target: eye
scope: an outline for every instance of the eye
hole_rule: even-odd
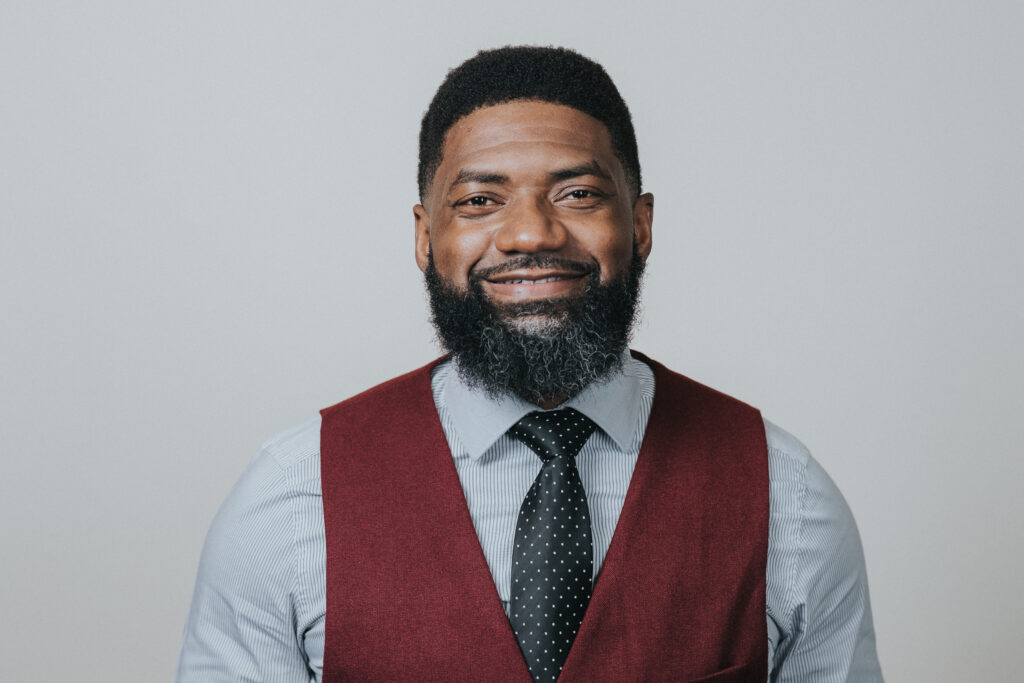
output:
[[[470,218],[488,216],[501,209],[504,203],[503,198],[493,196],[489,194],[472,194],[456,201],[451,205],[456,211],[461,216]]]
[[[594,189],[584,188],[576,188],[570,189],[560,196],[559,200],[566,205],[573,208],[593,208],[600,204],[606,195]]]
[[[497,203],[494,199],[490,197],[482,195],[475,195],[456,203],[456,206],[483,207]]]

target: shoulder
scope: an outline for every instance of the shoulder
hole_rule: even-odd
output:
[[[256,591],[273,593],[275,600],[293,593],[296,558],[296,521],[304,516],[303,511],[319,509],[321,495],[319,465],[319,417],[315,417],[280,433],[265,443],[251,460],[222,504],[211,524],[201,556],[197,590],[204,586],[214,587],[215,592],[231,593]]]
[[[785,515],[800,526],[793,531],[804,537],[816,527],[828,528],[837,540],[851,533],[856,534],[856,526],[850,509],[837,486],[803,443],[793,435],[766,419],[764,421],[768,454],[769,475],[773,516]]]
[[[343,417],[347,419],[360,419],[365,417],[369,419],[378,419],[376,413],[390,413],[395,407],[396,400],[425,390],[429,396],[432,392],[432,376],[435,369],[445,364],[447,357],[441,357],[421,367],[376,385],[353,396],[321,410],[320,414],[324,421],[333,421],[335,417]]]
[[[279,433],[263,443],[251,460],[225,501],[215,520],[214,531],[221,525],[250,524],[273,517],[272,512],[283,518],[293,498],[314,491],[319,495],[320,415],[316,416]],[[262,510],[261,515],[253,515],[252,510]]]
[[[302,655],[297,643],[300,634],[317,617],[310,597],[323,562],[316,549],[322,545],[322,532],[310,534],[304,530],[314,527],[320,504],[319,459],[319,415],[281,433],[264,443],[246,468],[214,518],[204,544],[178,666],[177,680],[208,678],[213,669],[225,679],[249,678],[242,673],[258,669],[276,681],[287,678],[285,671],[300,667]]]
[[[415,440],[437,427],[438,415],[432,383],[432,370],[445,359],[440,359],[418,369],[378,385],[320,411],[322,421],[320,429],[321,460],[328,485],[333,488],[338,476],[349,477],[352,473],[351,466],[375,468],[381,461],[359,457],[359,451],[369,443],[382,450],[385,444],[406,439]]]
[[[788,464],[798,467],[806,467],[811,458],[809,450],[799,439],[767,419],[764,419],[766,438],[770,455],[783,460]]]
[[[859,553],[856,525],[851,511],[840,490],[802,442],[770,421],[764,420],[766,436],[771,494],[772,544],[800,549],[806,561],[809,543],[818,551],[855,541]]]
[[[835,552],[828,547],[834,547],[855,528],[852,514],[838,489],[799,439],[765,419],[770,485],[770,506],[768,572],[768,612],[783,632],[793,629],[794,613],[804,604],[808,569],[816,554]]]
[[[254,464],[261,459],[265,459],[283,472],[292,470],[318,458],[320,447],[320,433],[321,417],[318,415],[281,432],[263,443],[259,452],[254,459]]]
[[[292,542],[293,506],[296,499],[309,494],[319,495],[319,445],[320,417],[316,416],[284,431],[266,441],[251,460],[222,505],[212,524],[204,551],[204,561],[212,561],[214,566],[228,566],[246,562],[245,558],[236,556],[250,542],[260,538],[259,543],[266,549],[272,540],[277,542],[275,550],[283,556],[290,555]]]
[[[803,443],[781,428],[765,419],[770,484],[770,511],[767,574],[767,612],[774,667],[789,673],[822,668],[835,669],[835,677],[826,680],[848,680],[844,675],[855,670],[864,675],[856,680],[879,680],[863,550],[853,514],[839,489]],[[778,680],[800,680],[783,676]]]

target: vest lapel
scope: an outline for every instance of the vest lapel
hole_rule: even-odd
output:
[[[741,435],[737,443],[726,446],[728,457],[752,465],[737,477],[740,507],[719,514],[718,508],[735,506],[737,494],[719,496],[719,489],[728,482],[711,481],[723,472],[715,442],[723,412],[715,397],[726,398],[691,381],[634,351],[633,356],[649,364],[655,372],[655,399],[638,458],[615,532],[578,634],[569,653],[560,681],[647,680],[653,671],[674,671],[673,680],[688,681],[740,661],[766,662],[764,575],[767,550],[767,464],[763,428],[758,412],[747,407],[742,427],[755,433]],[[753,532],[736,554],[750,565],[739,570],[728,568],[734,551],[732,535],[723,532],[723,526]],[[768,670],[756,670],[748,680],[765,680]],[[731,640],[740,647],[722,644]]]
[[[325,492],[324,504],[327,545],[327,605],[324,683],[331,683],[327,672],[340,672],[339,680],[404,680],[412,672],[430,671],[429,660],[460,661],[464,680],[529,681],[529,675],[491,577],[432,398],[430,376],[435,363],[395,380],[376,396],[365,394],[323,411],[322,442],[322,474]],[[423,643],[423,632],[436,634],[432,642]],[[372,651],[353,656],[352,647]],[[366,668],[353,668],[352,662],[367,662]],[[362,557],[352,557],[352,549],[359,548]],[[415,452],[415,457],[390,457]],[[350,514],[357,502],[358,516]]]

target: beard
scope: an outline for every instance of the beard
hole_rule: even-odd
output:
[[[491,273],[516,268],[563,268],[584,274],[585,282],[580,292],[569,296],[508,304],[496,304],[482,291],[483,273],[470,273],[468,290],[461,291],[438,274],[431,253],[425,275],[433,325],[439,342],[453,357],[462,380],[496,398],[511,394],[535,404],[572,398],[592,383],[603,381],[621,366],[637,314],[644,261],[634,245],[632,259],[625,272],[602,285],[598,265],[536,255],[521,255],[485,272]]]

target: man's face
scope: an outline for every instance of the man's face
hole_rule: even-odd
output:
[[[644,263],[650,250],[653,198],[648,194],[635,199],[604,124],[570,107],[530,101],[518,101],[481,109],[460,120],[447,133],[441,162],[422,206],[415,206],[417,261],[425,273],[434,326],[465,380],[494,394],[514,394],[548,409],[604,378],[620,365],[633,322]]]
[[[432,257],[439,278],[458,291],[468,290],[471,279],[478,280],[487,299],[501,308],[527,310],[534,303],[541,312],[545,301],[570,300],[580,295],[594,272],[602,285],[626,274],[635,251],[644,261],[650,252],[653,197],[647,193],[635,199],[621,163],[614,153],[606,126],[574,108],[550,103],[522,100],[479,109],[455,123],[446,135],[441,161],[423,204],[414,208],[416,227],[416,259],[425,272]],[[515,324],[529,327],[540,322],[537,315],[517,315]]]

